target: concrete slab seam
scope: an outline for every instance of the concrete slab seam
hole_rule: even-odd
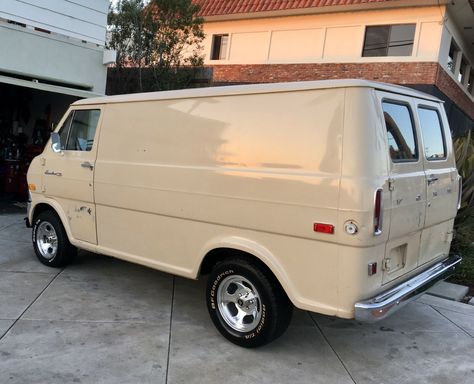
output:
[[[32,242],[30,241],[15,240],[5,236],[5,238],[0,232],[0,240],[9,241],[14,243],[25,244],[29,244]]]
[[[170,319],[169,332],[168,345],[167,362],[166,369],[165,384],[168,384],[169,371],[170,357],[171,350],[172,332],[172,328],[173,312],[174,308],[175,286],[175,281],[176,279],[174,275],[172,278],[172,293],[171,300]]]
[[[57,278],[64,270],[64,267],[63,269],[57,273],[41,291],[36,297],[25,309],[20,315],[6,331],[1,335],[0,336],[0,342],[16,324],[21,318],[30,308],[42,295],[46,290]]]
[[[429,295],[425,295],[418,299],[416,303],[421,303],[430,306],[435,307],[453,312],[474,316],[474,307],[467,304],[462,303],[453,301],[452,300],[448,300],[434,296]]]
[[[315,319],[308,313],[308,315],[313,323],[314,323],[316,328],[317,328],[321,335],[333,352],[342,365],[345,370],[354,384],[357,384],[349,369],[344,362],[335,349],[331,344],[321,328]]]
[[[141,325],[145,325],[158,326],[162,324],[147,321],[125,320],[78,320],[52,319],[30,318],[19,319],[16,320],[21,320],[25,322],[31,321],[32,322],[39,321],[50,322],[74,323],[83,324],[121,324],[134,325],[132,324]],[[1,320],[12,320],[10,319],[0,319]]]
[[[2,231],[11,227],[15,225],[18,225],[18,223],[14,222],[12,223],[7,225],[3,227],[0,227],[0,231]]]
[[[463,331],[463,333],[467,335],[469,337],[474,339],[474,337],[468,332],[463,328],[459,325],[450,319],[438,310],[436,307],[432,306],[431,306],[434,310],[446,319],[453,324],[458,328]]]
[[[51,272],[35,271],[24,271],[12,270],[4,269],[6,270],[1,269],[0,272],[4,273],[21,274],[34,274],[55,275],[55,274]]]

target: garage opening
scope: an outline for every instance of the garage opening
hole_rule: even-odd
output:
[[[33,158],[41,153],[49,138],[52,130],[57,124],[71,103],[84,97],[97,96],[95,93],[89,92],[12,78],[5,80],[0,75],[0,214],[10,212],[25,212],[28,195],[26,176],[30,162]]]

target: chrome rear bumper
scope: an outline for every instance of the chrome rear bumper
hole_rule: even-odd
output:
[[[448,277],[454,269],[457,264],[463,259],[459,256],[455,255],[437,263],[426,270],[406,281],[370,299],[355,304],[355,319],[359,321],[370,322],[374,322],[382,319],[392,314],[409,302],[415,299],[435,283]]]

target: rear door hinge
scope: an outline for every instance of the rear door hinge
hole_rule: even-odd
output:
[[[389,258],[384,258],[382,262],[382,266],[383,270],[388,272],[389,270],[390,272],[391,266],[391,259]]]
[[[389,178],[388,181],[388,187],[389,191],[393,191],[394,190],[394,186],[395,180],[393,178]]]

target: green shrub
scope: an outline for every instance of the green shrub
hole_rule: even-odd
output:
[[[463,257],[463,261],[460,267],[456,271],[452,281],[467,285],[474,289],[474,142],[470,130],[466,136],[456,138],[454,141],[454,147],[458,171],[463,179],[463,188],[461,202],[461,207],[456,218],[455,223],[456,236],[452,243],[451,252],[459,255]]]

